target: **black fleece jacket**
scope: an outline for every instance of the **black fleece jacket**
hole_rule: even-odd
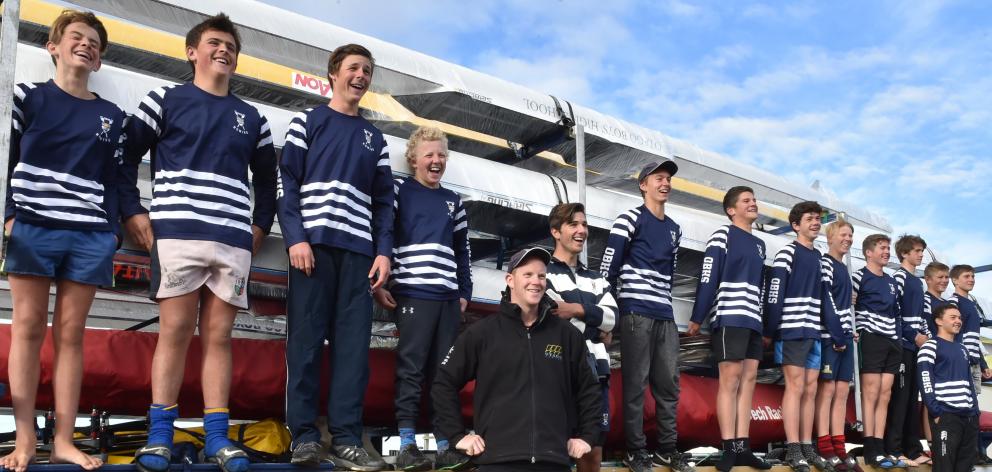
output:
[[[432,391],[439,433],[454,445],[466,435],[458,392],[470,381],[476,381],[473,403],[475,433],[485,441],[485,452],[473,460],[479,464],[494,464],[512,461],[544,462],[568,465],[567,442],[574,430],[578,436],[592,446],[599,433],[601,395],[598,381],[586,360],[587,350],[583,336],[571,324],[550,314],[556,303],[546,296],[540,303],[538,319],[529,329],[523,325],[520,307],[509,302],[508,295],[504,294],[499,314],[479,320],[460,335],[440,366]]]

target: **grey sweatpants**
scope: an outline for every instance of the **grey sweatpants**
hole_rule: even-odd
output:
[[[678,330],[674,321],[663,321],[636,314],[624,314],[621,318],[621,364],[623,392],[623,420],[625,439],[628,451],[647,448],[646,439],[643,428],[645,387],[650,383],[650,389],[656,404],[656,420],[658,435],[658,452],[672,452],[676,450],[677,435],[676,428],[676,414],[680,390],[679,383],[678,358],[679,347]]]

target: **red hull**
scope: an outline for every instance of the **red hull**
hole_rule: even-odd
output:
[[[157,336],[153,333],[87,329],[84,340],[84,366],[81,407],[85,411],[95,408],[119,415],[144,415],[150,400],[150,367]],[[233,344],[234,367],[230,406],[232,417],[244,419],[282,418],[284,413],[285,377],[285,344],[281,341],[234,339]],[[678,410],[679,440],[681,447],[717,445],[719,434],[715,413],[716,379],[684,374],[681,378],[681,399]],[[368,426],[394,426],[393,404],[395,360],[393,350],[371,350],[372,375],[366,395],[364,417]],[[752,444],[758,448],[771,441],[784,440],[780,412],[782,387],[758,384],[754,396],[751,429]],[[200,368],[201,348],[195,340],[191,345],[180,396],[181,415],[185,417],[199,417],[203,408],[200,390]],[[41,381],[38,397],[38,410],[53,408],[52,381],[53,346],[49,335],[43,347]],[[622,399],[620,372],[615,371],[611,380],[611,407],[613,422],[608,444],[623,448],[621,417]],[[646,394],[645,428],[650,438],[655,433],[654,400]],[[471,418],[471,385],[462,392],[463,410],[466,419]],[[10,346],[10,325],[1,325],[0,330],[0,346]],[[0,355],[0,378],[7,379],[7,353],[5,349]],[[853,397],[849,405],[848,419],[854,421]],[[322,388],[326,395],[328,376],[322,375]],[[0,403],[8,407],[11,401],[8,395]]]

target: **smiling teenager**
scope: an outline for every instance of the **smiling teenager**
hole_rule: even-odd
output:
[[[194,26],[186,35],[186,55],[193,71],[193,82],[154,89],[142,101],[127,126],[126,166],[127,182],[120,203],[130,234],[151,253],[152,278],[149,296],[160,304],[160,331],[151,367],[152,397],[148,443],[135,453],[140,470],[163,471],[168,468],[188,346],[198,327],[203,353],[201,364],[204,411],[205,456],[227,472],[241,472],[249,468],[248,456],[227,438],[229,393],[232,367],[231,332],[237,311],[248,307],[246,288],[252,258],[273,223],[275,213],[276,159],[268,122],[254,107],[230,93],[230,82],[235,72],[241,44],[238,30],[223,12]],[[149,150],[154,157],[151,214],[142,208],[136,183],[139,162]],[[251,188],[254,192],[254,211],[251,206]]]
[[[679,169],[672,160],[645,165],[637,176],[644,204],[620,215],[613,224],[602,259],[601,270],[616,292],[620,307],[621,348],[623,379],[623,417],[626,446],[625,464],[634,472],[647,471],[654,464],[671,467],[677,472],[686,472],[694,470],[677,450],[676,416],[679,394],[678,346],[678,328],[675,324],[671,296],[671,287],[682,232],[679,225],[665,214],[665,205],[670,196],[672,177]],[[657,445],[653,452],[649,452],[643,428],[644,410],[644,389],[649,384],[656,403]]]
[[[758,202],[751,187],[737,186],[728,190],[723,199],[724,210],[731,224],[720,227],[712,234],[707,244],[688,333],[697,335],[701,325],[709,316],[711,333],[710,338],[719,373],[719,382],[716,408],[722,443],[722,456],[716,466],[717,470],[725,472],[738,465],[765,470],[771,468],[770,464],[756,457],[751,450],[749,439],[750,414],[758,366],[763,356],[762,323],[762,293],[764,285],[765,242],[752,234],[752,226],[758,217]]]
[[[397,353],[395,406],[401,445],[396,461],[396,469],[410,471],[432,469],[431,461],[421,453],[415,442],[415,431],[424,383],[429,386],[435,378],[438,365],[453,343],[472,292],[471,266],[467,216],[458,194],[442,187],[441,180],[448,162],[448,139],[440,129],[432,127],[420,127],[409,137],[405,154],[407,162],[414,173],[413,178],[395,179],[394,261],[388,288],[378,288],[374,295],[380,305],[395,312],[399,334]],[[435,437],[439,453],[436,468],[443,470],[457,470],[467,465],[468,457],[454,449],[437,429],[435,420]]]
[[[332,376],[327,407],[334,462],[351,470],[374,471],[387,467],[383,460],[370,456],[362,446],[364,397],[369,378],[369,344],[371,336],[372,292],[381,287],[389,277],[393,245],[394,193],[388,146],[381,132],[359,114],[359,103],[372,81],[374,62],[371,52],[356,43],[335,48],[328,61],[328,76],[334,92],[328,105],[301,111],[291,120],[280,163],[279,219],[291,266],[289,271],[287,361],[288,370],[286,414],[293,441],[293,464],[316,466],[321,461],[320,433],[316,425],[324,340],[330,341]]]
[[[78,409],[83,360],[82,338],[86,320],[97,286],[112,286],[112,259],[119,240],[118,202],[119,156],[125,112],[87,89],[90,75],[101,67],[101,56],[108,46],[106,29],[92,13],[66,10],[52,23],[46,47],[55,65],[55,78],[43,83],[20,83],[14,87],[12,130],[4,228],[8,241],[4,271],[8,274],[13,307],[8,373],[16,427],[15,450],[0,460],[3,469],[23,472],[35,458],[36,438],[34,411],[40,372],[40,353],[47,329],[50,286],[55,282],[56,300],[52,324],[55,349],[55,394],[56,424],[50,463],[73,463],[89,470],[102,466],[101,460],[83,453],[73,444],[73,430]]]

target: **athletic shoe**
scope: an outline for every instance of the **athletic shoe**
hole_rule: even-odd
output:
[[[843,461],[847,468],[851,472],[864,472],[857,460],[854,456],[848,455]]]
[[[801,444],[801,451],[803,456],[809,464],[824,472],[835,472],[831,464],[818,454],[812,444]]]
[[[826,459],[835,472],[848,472],[848,468],[845,462],[836,456],[832,456]]]
[[[768,462],[756,456],[751,449],[750,442],[748,438],[735,439],[736,458],[733,465],[750,467],[761,470],[768,470],[772,468],[772,465]]]
[[[334,463],[338,466],[348,470],[364,472],[377,472],[385,469],[388,465],[382,460],[371,457],[363,447],[359,446],[332,446]]]
[[[323,457],[323,447],[317,442],[302,442],[295,447],[292,452],[291,464],[299,466],[310,467],[318,467]]]
[[[805,458],[797,457],[787,457],[784,462],[787,466],[791,468],[795,472],[810,472],[810,468],[809,464]]]
[[[623,458],[623,464],[630,469],[631,472],[652,472],[652,458],[645,448],[633,451],[628,451]]]
[[[424,455],[415,444],[409,444],[401,449],[396,459],[395,466],[396,470],[409,471],[427,471],[432,469],[432,463]]]
[[[440,452],[436,458],[435,465],[435,470],[449,471],[447,470],[456,471],[471,468],[471,457],[454,448],[449,447],[446,451]]]
[[[695,468],[686,460],[686,456],[676,451],[663,453],[655,451],[651,458],[651,463],[656,466],[669,467],[674,472],[695,472]]]

